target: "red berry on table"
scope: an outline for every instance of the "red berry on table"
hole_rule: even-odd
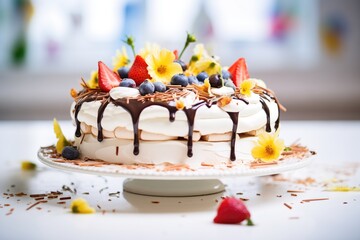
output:
[[[233,197],[226,197],[220,204],[218,208],[216,217],[214,218],[214,222],[216,223],[231,224],[238,224],[244,221],[245,220],[247,220],[247,225],[252,226],[253,224],[250,218],[251,217],[250,213],[245,205],[240,199]]]
[[[144,59],[139,55],[136,55],[134,62],[129,71],[128,76],[130,78],[134,80],[138,86],[147,79],[149,79],[151,78],[149,74],[148,75],[147,66],[148,66]]]
[[[98,80],[99,86],[102,91],[108,92],[113,88],[119,86],[119,84],[121,80],[118,74],[114,72],[102,62],[100,60],[98,63]]]
[[[250,78],[247,67],[246,63],[245,58],[239,58],[236,62],[231,65],[228,70],[231,75],[233,82],[234,82],[235,86],[239,87],[242,81],[246,80],[246,79]]]

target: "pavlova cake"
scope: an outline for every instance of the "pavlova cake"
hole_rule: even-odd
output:
[[[227,68],[222,66],[218,57],[210,56],[202,44],[194,44],[193,54],[189,61],[183,61],[182,55],[187,47],[197,39],[188,33],[185,45],[181,53],[162,48],[154,44],[149,44],[136,54],[133,37],[127,37],[124,42],[132,49],[134,57],[131,61],[125,47],[115,55],[112,70],[104,62],[98,61],[98,71],[93,72],[90,80],[81,82],[82,90],[71,89],[71,95],[74,99],[71,109],[71,117],[76,128],[74,142],[63,141],[57,149],[64,159],[81,159],[128,165],[146,164],[157,165],[165,164],[184,165],[194,168],[202,166],[212,166],[248,163],[254,161],[277,161],[285,145],[278,137],[279,132],[280,110],[284,110],[272,91],[260,79],[250,78],[244,58],[240,58]]]

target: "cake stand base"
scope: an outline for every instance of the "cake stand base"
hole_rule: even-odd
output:
[[[219,180],[215,179],[197,180],[162,180],[140,179],[135,179],[129,178],[124,180],[123,186],[123,190],[127,192],[142,195],[152,196],[175,197],[197,196],[214,194],[219,193],[225,191],[225,187],[223,183]]]

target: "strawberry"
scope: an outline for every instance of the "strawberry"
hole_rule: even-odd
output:
[[[236,62],[232,64],[228,70],[230,73],[232,77],[232,81],[234,82],[235,86],[239,87],[242,81],[243,81],[249,78],[250,77],[248,72],[246,63],[245,58],[239,58]]]
[[[150,77],[147,70],[147,66],[148,66],[144,59],[139,55],[136,55],[134,62],[129,71],[128,76],[130,78],[134,80],[138,86],[144,81],[147,79],[151,78]]]
[[[98,64],[98,80],[99,86],[102,91],[108,92],[114,87],[119,86],[119,84],[121,80],[118,74],[114,72],[101,61],[99,61]]]
[[[217,223],[234,224],[238,224],[245,220],[247,220],[247,224],[248,226],[252,226],[253,224],[250,218],[250,213],[244,204],[240,199],[233,197],[226,197],[220,204],[218,208],[216,217],[214,218],[214,222]]]

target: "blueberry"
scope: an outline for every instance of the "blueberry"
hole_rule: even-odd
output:
[[[183,74],[176,74],[172,77],[171,82],[171,84],[174,85],[181,85],[182,87],[186,87],[189,83],[188,78]]]
[[[79,152],[77,148],[72,146],[65,146],[62,151],[62,157],[67,159],[72,160],[77,159],[79,156]]]
[[[199,82],[197,78],[198,77],[196,77],[192,75],[188,77],[188,80],[189,84],[199,84]]]
[[[173,61],[177,63],[181,65],[179,66],[181,66],[183,71],[186,71],[187,67],[187,65],[185,64],[186,63],[179,59]]]
[[[129,68],[127,67],[122,67],[117,70],[117,71],[121,79],[128,78],[128,76]]]
[[[223,79],[222,79],[220,74],[214,74],[209,77],[209,82],[211,86],[211,87],[218,88],[222,87],[223,85]]]
[[[224,86],[233,88],[235,91],[236,87],[231,79],[225,79],[224,82]]]
[[[140,84],[139,89],[140,94],[143,96],[147,94],[149,94],[154,93],[155,89],[155,88],[154,84],[147,79],[142,83]]]
[[[196,76],[198,80],[198,81],[203,82],[204,82],[205,79],[209,77],[207,73],[206,72],[202,72],[200,73]]]
[[[136,87],[136,84],[134,80],[129,78],[123,78],[121,81],[119,86],[123,87],[127,87],[134,88]]]
[[[222,70],[222,75],[223,79],[230,79],[231,77],[231,76],[230,72],[226,70]]]
[[[155,92],[164,92],[166,91],[166,87],[164,83],[162,82],[156,81],[158,82],[155,82],[153,83],[155,88]]]

